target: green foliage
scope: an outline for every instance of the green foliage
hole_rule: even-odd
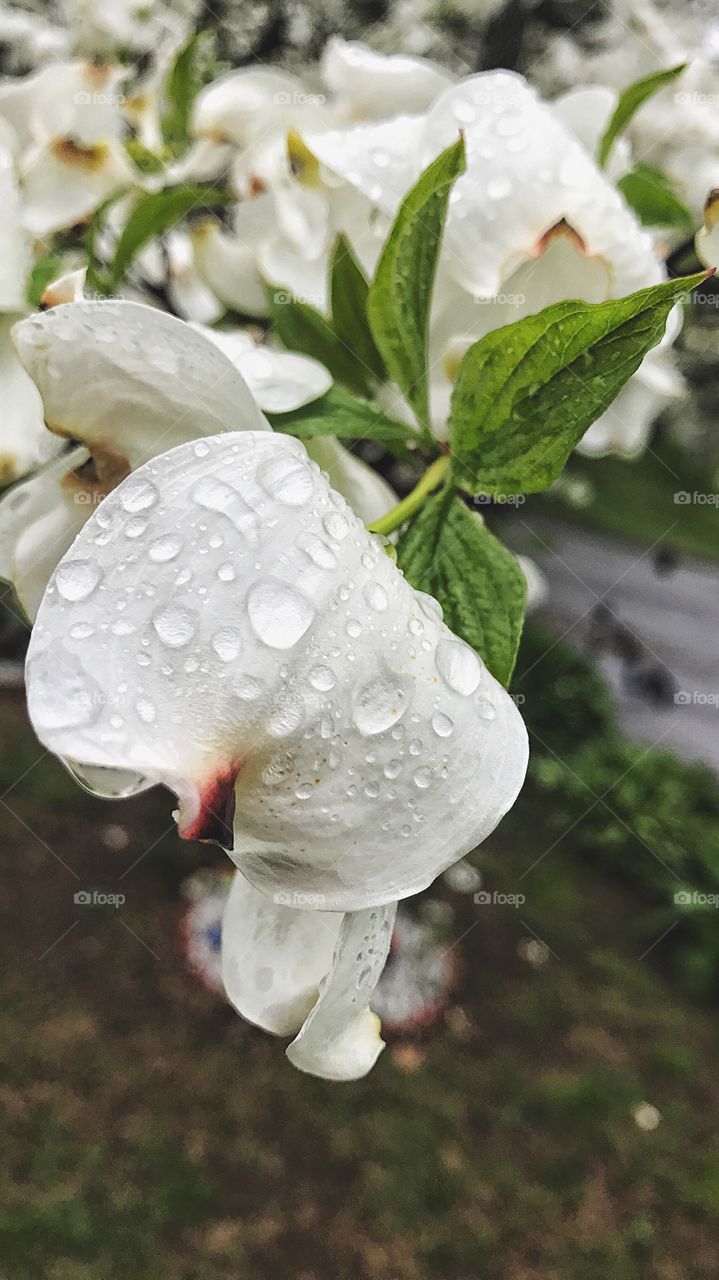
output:
[[[30,307],[35,308],[40,306],[44,292],[50,283],[61,275],[65,269],[65,262],[62,255],[53,251],[49,251],[40,258],[33,266],[27,284],[27,300]]]
[[[368,318],[373,335],[391,376],[398,384],[423,425],[428,426],[427,329],[434,279],[451,186],[465,168],[464,142],[461,138],[429,165],[402,203],[380,257],[368,296]]]
[[[485,494],[514,494],[545,489],[557,478],[570,453],[591,424],[601,415],[642,361],[647,351],[661,340],[670,308],[705,277],[703,273],[640,290],[624,298],[601,303],[561,302],[486,335],[470,348],[461,363],[452,398],[450,420],[454,478],[459,485]]]
[[[341,234],[335,242],[331,264],[330,285],[332,321],[336,335],[378,381],[383,380],[386,375],[384,364],[373,339],[367,319],[367,303],[369,286],[346,238]]]
[[[406,456],[409,446],[416,438],[416,433],[410,426],[388,416],[378,406],[335,385],[322,397],[296,410],[287,413],[267,415],[274,429],[307,441],[317,436],[331,435],[343,439],[357,439],[370,438],[377,441],[396,456]]]
[[[165,103],[162,118],[162,131],[166,143],[175,154],[181,153],[189,143],[189,123],[194,102],[201,89],[215,77],[216,69],[214,58],[215,32],[205,30],[195,34],[181,46],[167,74],[164,86]]]
[[[494,676],[506,686],[511,675],[521,633],[526,595],[526,580],[514,556],[488,530],[481,516],[472,512],[448,488],[428,499],[401,536],[397,550],[399,566],[413,586],[434,596],[442,606],[446,623],[479,653]]]
[[[116,289],[138,255],[151,241],[164,235],[178,222],[190,213],[200,209],[212,209],[227,203],[228,197],[226,192],[207,187],[183,185],[146,195],[140,198],[132,210],[118,239],[109,272],[111,289]]]
[[[688,235],[692,232],[694,225],[692,215],[686,206],[676,195],[672,189],[666,176],[660,171],[647,166],[637,165],[634,170],[624,176],[618,181],[617,186],[643,225],[650,227],[672,227]]]
[[[348,345],[336,333],[331,322],[323,317],[317,310],[307,303],[289,297],[282,291],[269,294],[273,330],[286,348],[313,357],[321,362],[338,382],[359,395],[366,395],[370,389],[370,370]]]
[[[682,63],[670,68],[654,73],[633,83],[621,94],[616,108],[601,139],[598,152],[598,161],[601,167],[605,165],[614,142],[625,129],[636,112],[648,99],[661,89],[674,82],[685,69],[687,64]]]

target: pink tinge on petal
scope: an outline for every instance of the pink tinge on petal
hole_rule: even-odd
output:
[[[199,805],[193,807],[189,820],[185,820],[184,812],[189,806],[181,805],[179,833],[183,839],[217,843],[224,849],[231,853],[234,844],[233,825],[235,809],[235,784],[242,767],[233,763],[219,773],[209,782],[199,789]]]

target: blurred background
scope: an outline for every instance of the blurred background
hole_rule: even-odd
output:
[[[27,632],[9,590],[3,593],[0,638],[0,831],[4,868],[0,931],[3,956],[0,1274],[3,1280],[497,1280],[714,1280],[719,1208],[717,972],[719,968],[719,594],[718,297],[708,285],[675,346],[688,394],[663,412],[646,453],[636,460],[575,458],[552,495],[483,511],[495,528],[538,567],[537,605],[528,619],[513,688],[530,731],[532,755],[527,786],[512,812],[482,849],[406,907],[379,997],[389,1047],[368,1079],[340,1086],[304,1077],[289,1066],[276,1042],[236,1018],[215,983],[224,865],[218,850],[177,840],[167,793],[111,805],[87,798],[33,737],[23,708],[22,659]],[[311,63],[332,33],[433,58],[460,72],[503,66],[528,71],[550,89],[567,45],[591,58],[609,18],[601,0],[426,3],[343,0],[214,0],[197,10],[196,24],[216,27],[222,57],[235,66],[259,59],[294,66]],[[372,446],[364,452],[402,490],[412,483]],[[710,6],[681,4],[682,20],[707,24]],[[23,70],[11,41],[5,48],[5,71]]]

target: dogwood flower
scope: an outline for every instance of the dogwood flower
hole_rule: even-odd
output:
[[[709,268],[719,269],[719,189],[714,189],[709,193],[704,206],[704,224],[695,237],[696,252],[701,262]]]
[[[395,901],[418,891],[488,835],[516,797],[526,768],[526,735],[515,705],[468,646],[448,630],[435,601],[412,588],[297,440],[267,431],[243,430],[184,443],[138,469],[103,500],[55,571],[38,613],[28,656],[28,696],[32,721],[45,746],[91,770],[124,769],[168,786],[178,795],[180,834],[220,840],[239,869],[225,921],[223,966],[230,999],[251,1020],[278,1034],[297,1034],[288,1052],[297,1067],[332,1078],[353,1079],[369,1070],[381,1048],[378,1027],[367,1006],[389,945]]]
[[[37,400],[50,431],[42,427],[48,454],[60,437],[72,441],[75,447],[16,487],[0,503],[0,576],[11,582],[28,617],[33,618],[53,569],[97,504],[118,482],[147,460],[178,443],[200,438],[210,431],[270,430],[261,408],[286,413],[322,395],[332,383],[324,367],[309,358],[258,346],[245,332],[201,330],[143,304],[125,301],[76,301],[19,322],[13,333],[20,371]],[[394,491],[375,473],[331,438],[312,445],[333,482],[368,523],[395,505]],[[79,285],[75,279],[56,286],[57,297]]]
[[[462,131],[466,142],[467,169],[452,189],[430,323],[430,393],[433,424],[438,436],[445,434],[451,391],[461,357],[470,345],[487,332],[567,297],[599,302],[660,281],[664,275],[649,236],[578,139],[520,77],[505,71],[472,76],[447,89],[425,114],[376,125],[320,132],[304,138],[307,146],[323,168],[356,188],[388,217],[394,213],[403,192],[418,178],[424,167]],[[681,384],[668,362],[666,349],[677,329],[674,321],[662,348],[654,352],[608,410],[589,431],[581,446],[586,452],[635,452],[645,441],[658,399],[681,392]]]

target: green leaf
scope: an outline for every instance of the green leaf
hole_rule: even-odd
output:
[[[688,234],[694,230],[694,224],[690,211],[674,193],[665,175],[659,171],[646,166],[637,166],[633,171],[627,174],[618,181],[617,186],[643,225],[651,227],[674,227]]]
[[[406,456],[409,445],[416,442],[417,434],[411,427],[390,417],[375,405],[364,399],[355,396],[340,387],[334,387],[319,399],[290,413],[267,415],[274,429],[307,440],[317,436],[331,435],[344,439],[373,439],[398,456]]]
[[[168,72],[164,86],[165,107],[162,118],[163,137],[170,148],[177,154],[189,144],[189,121],[196,97],[205,84],[213,78],[213,58],[215,39],[214,32],[207,30],[195,34],[181,46]]]
[[[487,528],[481,516],[473,512],[448,488],[428,499],[400,539],[397,548],[399,566],[413,586],[434,596],[442,606],[447,625],[479,653],[492,673],[506,688],[509,684],[521,635],[526,597],[526,581],[516,558]]]
[[[509,495],[546,489],[554,481],[585,431],[607,408],[650,349],[661,340],[671,306],[706,277],[706,271],[638,291],[625,298],[593,304],[576,301],[561,302],[490,333],[471,346],[462,361],[453,392],[450,415],[453,476],[457,484],[474,492]]]
[[[111,207],[128,193],[130,188],[125,187],[114,192],[98,205],[93,214],[83,239],[83,245],[87,258],[87,286],[99,294],[109,295],[113,290],[113,282],[105,264],[100,258],[97,251],[97,242],[105,223],[106,215]]]
[[[333,327],[339,339],[345,343],[372,375],[381,382],[386,376],[384,364],[375,344],[367,320],[367,302],[369,286],[347,240],[343,235],[338,235],[332,255],[330,283],[332,318]]]
[[[194,210],[215,208],[228,202],[230,197],[223,191],[201,186],[190,187],[184,185],[143,196],[135,205],[117,242],[110,272],[114,288],[119,284],[137,256],[149,242],[163,235],[181,219]]]
[[[624,130],[636,112],[648,98],[674,81],[684,70],[687,64],[682,63],[670,68],[654,73],[633,83],[621,95],[614,112],[601,139],[598,154],[599,167],[604,167],[614,142]]]
[[[357,358],[353,351],[336,333],[331,323],[309,304],[294,299],[284,291],[269,292],[271,316],[274,331],[287,349],[316,358],[327,368],[337,382],[360,394],[367,393],[370,389],[369,370]]]
[[[427,363],[427,329],[434,279],[449,195],[454,181],[465,169],[464,143],[462,137],[432,162],[402,202],[379,260],[368,296],[368,318],[374,339],[392,378],[397,382],[424,427],[429,426]]]
[[[33,265],[26,287],[26,297],[31,308],[36,309],[41,305],[43,295],[49,284],[63,274],[65,266],[65,260],[62,255],[55,252],[49,251]]]

